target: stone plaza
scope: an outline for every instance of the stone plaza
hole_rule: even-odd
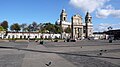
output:
[[[109,41],[107,40],[82,40],[75,42],[65,42],[61,40],[62,41],[57,42],[45,41],[45,43],[43,44],[39,44],[39,42],[30,41],[32,42],[27,41],[21,41],[9,42],[6,40],[1,40],[0,43],[0,67],[120,67],[120,41],[118,40],[112,42],[114,43],[109,43]]]

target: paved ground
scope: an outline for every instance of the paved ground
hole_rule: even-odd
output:
[[[0,67],[21,67],[23,59],[25,55],[24,52],[21,52],[17,50],[7,49],[0,49]],[[20,45],[20,43],[6,42],[0,42],[0,46],[9,46],[13,47],[26,48],[27,47],[27,43],[21,43]]]
[[[115,41],[112,43],[108,43],[108,41],[98,40],[90,40],[92,41],[86,40],[82,40],[84,41],[70,42],[50,42],[48,41],[44,43],[46,44],[40,45],[38,44],[40,43],[32,42],[28,42],[27,41],[21,42],[8,42],[0,41],[0,46],[9,47],[15,47],[15,49],[6,49],[0,48],[0,67],[120,67],[120,41]],[[46,65],[50,63],[50,62],[52,63],[48,66]],[[42,54],[41,52],[42,50]],[[45,52],[47,53],[44,53]]]

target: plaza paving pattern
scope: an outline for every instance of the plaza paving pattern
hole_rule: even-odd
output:
[[[18,50],[4,49],[0,49],[0,67],[21,67],[23,59],[25,55],[23,52],[19,52]],[[27,48],[28,44],[27,42],[23,42],[19,43],[18,41],[18,43],[12,42],[0,42],[0,46],[5,46],[14,47],[23,48]]]
[[[74,55],[70,55],[60,54],[60,56],[64,58],[74,64],[78,67],[120,67],[120,51],[120,46],[118,47],[116,46],[120,45],[120,42],[120,41],[113,41],[113,43],[109,43],[109,41],[107,40],[82,40],[84,41],[72,42],[64,42],[66,43],[61,42],[57,43],[58,42],[46,42],[46,44],[44,46],[55,51],[62,52],[66,52],[72,54],[76,54]],[[110,57],[109,55],[113,53],[116,54],[116,53],[119,54],[117,57],[119,57],[119,58],[114,59],[110,58],[112,56],[114,58],[117,56],[113,56],[111,55]],[[101,59],[100,57],[108,57],[106,60],[106,58],[102,59],[104,58]],[[92,47],[94,48],[85,49],[88,47]],[[89,55],[94,57],[87,57],[87,55],[89,56]],[[102,53],[102,55],[100,56],[99,53]],[[75,55],[79,55],[80,56],[75,56]],[[112,61],[115,60],[116,62]],[[116,63],[117,61],[119,63]],[[99,47],[101,48],[98,48]],[[105,50],[107,51],[104,51]],[[114,63],[111,63],[112,62]]]
[[[82,40],[84,41],[70,42],[62,42],[64,41],[57,42],[53,42],[47,41],[43,44],[39,44],[39,42],[0,42],[0,46],[9,47],[15,47],[14,49],[12,48],[13,49],[0,48],[0,67],[48,67],[48,66],[44,65],[50,61],[53,63],[49,66],[50,67],[120,67],[120,41],[113,41],[113,43],[108,43],[108,41],[106,40],[90,40],[92,41],[86,40]],[[101,56],[100,54],[101,52]]]

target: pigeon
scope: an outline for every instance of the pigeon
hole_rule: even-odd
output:
[[[101,53],[97,54],[97,55],[101,56],[103,54]]]
[[[44,65],[49,66],[51,65],[51,62],[48,63]]]
[[[106,52],[108,50],[103,50]]]
[[[104,50],[99,50],[102,52]]]

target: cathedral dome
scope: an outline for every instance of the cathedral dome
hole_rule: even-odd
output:
[[[58,19],[55,24],[60,25],[60,19]]]

